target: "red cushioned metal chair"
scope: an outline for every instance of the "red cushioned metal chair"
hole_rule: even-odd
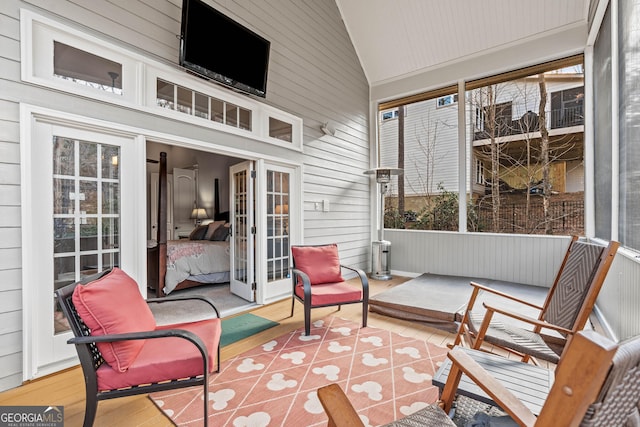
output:
[[[219,370],[221,323],[218,311],[209,298],[195,296],[172,297],[144,300],[135,282],[120,269],[114,268],[61,288],[55,294],[75,336],[67,341],[75,345],[84,374],[86,393],[84,427],[92,426],[96,415],[98,401],[120,397],[193,386],[203,386],[204,406],[204,418],[203,425],[207,426],[208,412],[207,398],[209,373]],[[211,307],[211,318],[199,321],[169,325],[156,325],[147,303],[166,303],[188,299],[197,299]]]
[[[326,245],[304,245],[292,246],[291,250],[292,260],[292,295],[291,318],[294,313],[295,300],[302,302],[304,306],[305,328],[306,335],[310,335],[311,312],[312,308],[332,306],[358,303],[362,303],[362,326],[366,327],[367,323],[368,303],[369,295],[368,280],[366,274],[360,269],[340,264],[337,244],[330,244]],[[342,268],[355,272],[359,277],[361,286],[357,287],[345,282],[342,276]]]

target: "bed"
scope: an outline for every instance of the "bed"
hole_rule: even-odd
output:
[[[151,258],[156,257],[158,261],[151,259],[149,265],[157,265],[157,280],[149,280],[154,288],[157,296],[165,296],[176,290],[189,288],[205,284],[229,282],[230,260],[228,217],[219,213],[218,187],[216,179],[214,216],[217,220],[212,223],[195,228],[188,239],[172,240],[167,240],[167,211],[169,207],[167,193],[167,180],[166,153],[162,152],[159,159],[158,202],[158,238],[157,245],[149,251]],[[151,277],[155,276],[152,271]]]

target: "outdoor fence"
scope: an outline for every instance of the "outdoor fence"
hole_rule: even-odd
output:
[[[536,234],[545,234],[545,224],[543,207],[541,203],[530,203],[527,216],[527,203],[505,203],[500,205],[497,230],[493,225],[493,211],[491,206],[483,205],[477,211],[479,231],[490,232]],[[560,201],[558,202],[551,202],[549,208],[552,233],[557,235],[576,234],[580,235],[584,234],[584,201]]]

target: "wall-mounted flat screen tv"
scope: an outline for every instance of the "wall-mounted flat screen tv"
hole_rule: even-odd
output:
[[[180,65],[200,75],[241,91],[262,97],[266,96],[267,75],[270,49],[270,42],[211,7],[200,0],[183,0],[180,53]]]

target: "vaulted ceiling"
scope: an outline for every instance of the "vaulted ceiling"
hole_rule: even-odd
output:
[[[533,40],[573,26],[585,25],[588,13],[589,0],[336,0],[344,21],[370,85],[390,82],[480,54]]]

